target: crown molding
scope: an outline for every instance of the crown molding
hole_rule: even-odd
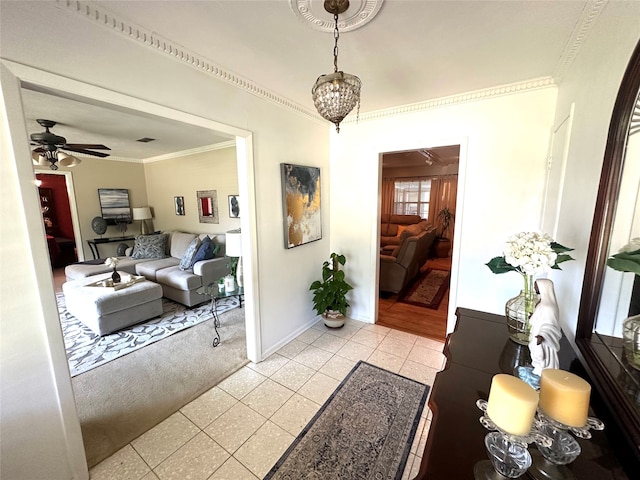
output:
[[[258,85],[253,82],[218,65],[209,59],[193,52],[140,26],[117,17],[103,8],[99,8],[90,2],[81,0],[55,0],[58,4],[79,15],[107,29],[146,46],[198,70],[243,90],[253,95],[297,112],[316,121],[323,121],[317,113]],[[551,77],[546,77],[449,96],[361,114],[359,120],[369,120],[446,106],[516,93],[524,91],[555,86],[560,83],[566,71],[573,61],[585,39],[605,6],[609,0],[591,0],[586,6],[575,28]],[[305,5],[304,1],[289,0],[293,10],[296,4]],[[357,121],[350,115],[343,122],[348,124]]]
[[[360,114],[358,118],[351,115],[343,121],[348,124],[394,116],[448,106],[493,98],[545,88],[556,87],[553,77],[542,77],[540,78],[483,89],[456,95],[449,96],[381,110]]]
[[[114,161],[141,164],[152,163],[192,155],[204,153],[229,148],[235,148],[236,144],[235,140],[230,140],[230,141],[218,143],[181,151],[173,152],[166,154],[140,159],[126,157],[112,156],[106,157],[100,160]],[[83,160],[91,160],[96,158],[96,157],[80,153],[73,153],[74,156]]]
[[[172,159],[185,156],[199,154],[227,148],[235,148],[236,144],[234,140],[229,141],[195,148],[171,153],[143,159],[141,163],[150,163]]]
[[[587,3],[566,44],[552,75],[557,84],[561,84],[568,69],[573,62],[585,40],[585,39],[593,27],[609,0],[592,0]]]
[[[102,7],[98,7],[90,2],[78,0],[55,0],[58,4],[79,15],[94,22],[99,25],[146,46],[196,69],[263,99],[295,111],[316,120],[320,119],[318,114],[290,100],[262,87],[247,79],[222,67],[206,57],[191,51],[178,44],[140,26],[118,17]]]

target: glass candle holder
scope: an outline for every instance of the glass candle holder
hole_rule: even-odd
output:
[[[529,474],[536,480],[556,479],[561,480],[572,480],[576,478],[566,466],[575,460],[581,454],[581,448],[573,435],[583,439],[591,438],[591,430],[602,430],[604,426],[603,422],[593,417],[588,417],[584,427],[574,427],[563,424],[549,417],[538,408],[536,415],[536,429],[552,440],[550,445],[537,445],[540,456],[533,455],[533,462]]]
[[[501,432],[495,431],[487,434],[484,440],[489,459],[495,471],[507,478],[517,478],[523,475],[532,464],[532,458],[528,450],[528,445],[513,440]]]
[[[481,399],[476,402],[477,407],[485,414],[480,419],[480,423],[490,432],[485,437],[485,444],[490,462],[485,461],[477,463],[474,467],[474,475],[476,480],[497,480],[496,472],[504,477],[511,478],[517,478],[523,475],[532,465],[532,458],[528,450],[528,443],[534,443],[549,447],[552,442],[551,438],[534,428],[526,435],[514,435],[503,430],[495,424],[487,414],[487,401]]]

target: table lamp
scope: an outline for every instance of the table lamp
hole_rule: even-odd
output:
[[[147,220],[153,219],[152,218],[150,207],[134,207],[132,210],[133,216],[133,220],[141,220],[141,233],[144,235],[151,233]]]
[[[242,253],[242,244],[241,229],[226,231],[226,255],[230,257],[237,257],[238,261],[236,271],[236,280],[238,287],[243,287]]]

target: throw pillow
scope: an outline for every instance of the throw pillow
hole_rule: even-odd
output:
[[[137,259],[160,258],[165,258],[166,256],[165,251],[167,236],[166,234],[153,234],[149,235],[139,235],[135,237],[135,242],[131,258]]]
[[[209,260],[213,258],[216,258],[216,254],[220,248],[220,245],[214,245],[210,237],[205,237],[197,251],[191,262],[192,268],[194,264],[203,260]]]
[[[193,263],[193,259],[197,252],[201,242],[199,238],[197,237],[191,241],[183,255],[180,264],[180,270],[187,270],[191,268]]]

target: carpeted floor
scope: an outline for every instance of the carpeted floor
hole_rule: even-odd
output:
[[[213,320],[209,320],[174,334],[157,342],[72,378],[72,382],[89,466],[94,466],[166,418],[240,368],[247,363],[244,309],[236,308],[221,315],[221,344],[213,349],[212,340],[214,335]]]
[[[360,361],[295,440],[290,447],[267,475],[264,480],[304,478],[367,479],[401,479],[424,404],[430,387],[423,384],[370,364]]]
[[[85,325],[67,311],[63,292],[56,294],[70,372],[72,377],[92,369],[186,329],[212,318],[211,308],[209,302],[190,308],[165,298],[162,299],[162,315],[128,327],[104,336],[100,336],[94,333]],[[218,315],[239,306],[239,299],[235,297],[219,299],[216,306]]]
[[[437,309],[449,287],[450,271],[435,269],[428,269],[420,276],[408,290],[408,291],[401,296],[400,302],[424,307],[433,309]]]

